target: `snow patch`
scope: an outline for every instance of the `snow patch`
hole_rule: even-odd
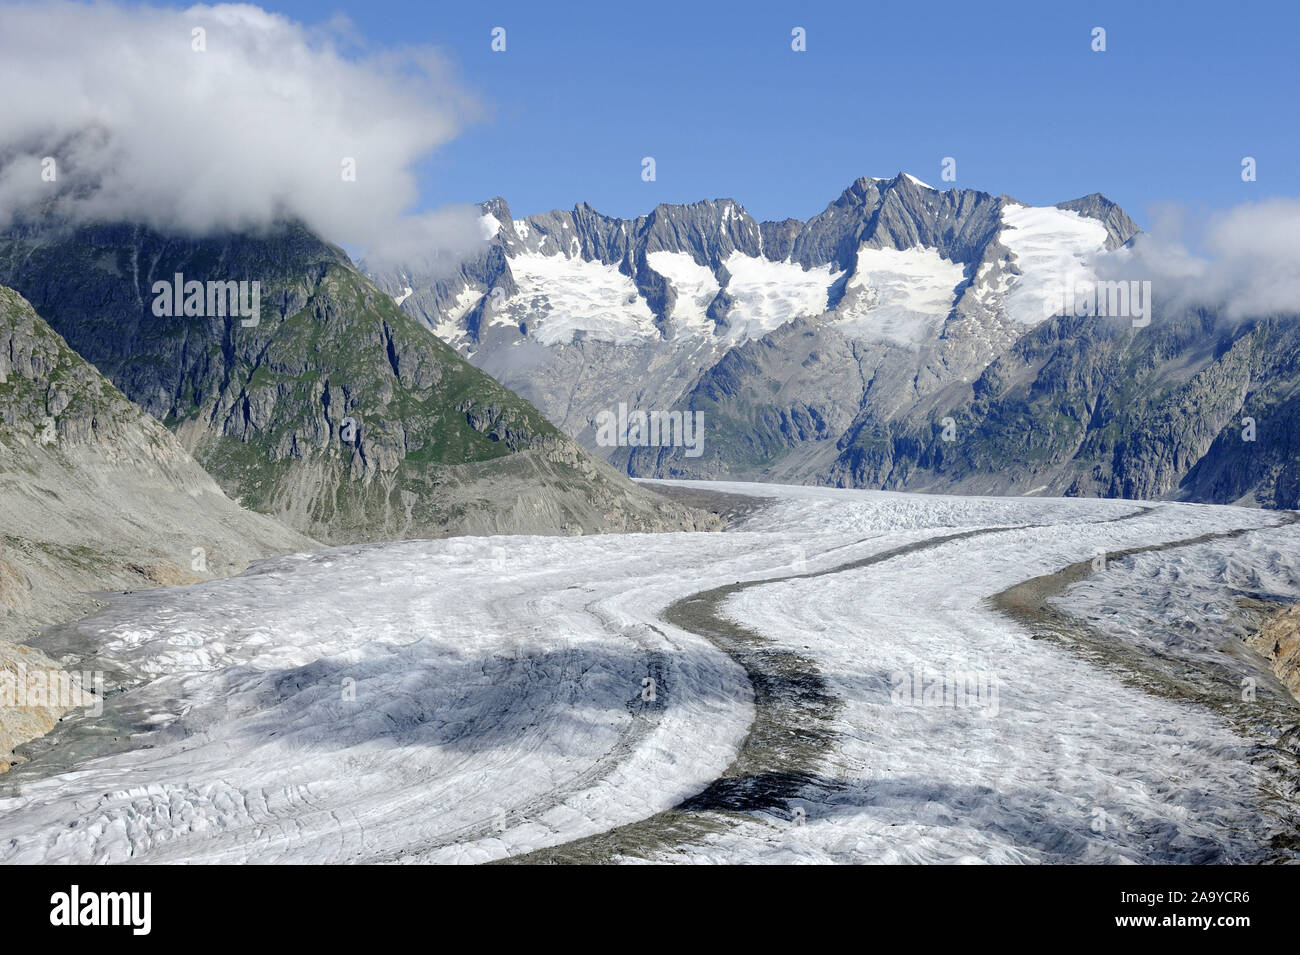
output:
[[[850,337],[914,347],[936,337],[955,300],[956,288],[964,279],[964,266],[943,259],[935,249],[920,247],[901,250],[869,248],[864,245],[859,249],[854,273],[847,282],[844,298],[837,308],[834,327]]]
[[[749,256],[734,250],[724,264],[731,277],[725,288],[736,300],[727,317],[730,327],[726,338],[735,343],[762,336],[782,325],[801,317],[817,317],[827,312],[829,287],[842,276],[844,272],[832,273],[830,265],[806,269],[792,261],[774,262]]]
[[[712,271],[705,266],[699,265],[687,252],[657,251],[647,254],[647,261],[651,268],[666,278],[674,288],[676,299],[671,316],[678,326],[677,337],[712,333],[713,323],[707,317],[707,308],[719,290],[719,285]]]
[[[1036,207],[1014,204],[1003,208],[1000,240],[1011,252],[1022,274],[1012,281],[1004,298],[1006,309],[1012,319],[1026,325],[1037,324],[1056,312],[1053,308],[1063,301],[1064,289],[1085,282],[1096,282],[1097,276],[1090,264],[1091,258],[1104,251],[1108,232],[1100,222],[1072,211],[1049,207]]]
[[[452,347],[459,347],[468,333],[464,323],[465,315],[482,299],[483,291],[468,284],[460,290],[451,306],[445,310],[439,323],[433,327],[434,334]]]
[[[618,266],[559,254],[522,253],[511,258],[510,265],[520,291],[509,300],[506,310],[510,315],[493,318],[494,323],[528,322],[528,336],[543,345],[569,344],[578,333],[595,340],[622,343],[654,338],[659,334],[650,308],[638,292],[632,279],[618,271]]]

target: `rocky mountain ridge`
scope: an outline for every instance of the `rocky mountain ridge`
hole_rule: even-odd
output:
[[[473,362],[528,398],[564,430],[632,476],[736,478],[898,489],[1158,497],[1295,507],[1290,429],[1284,425],[1296,379],[1291,316],[1271,315],[1228,324],[1211,308],[1188,308],[1167,285],[1141,299],[1141,270],[1126,256],[1139,228],[1121,208],[1098,193],[1043,208],[965,188],[937,190],[902,172],[891,179],[860,178],[812,219],[758,223],[732,199],[659,207],[632,221],[603,216],[588,205],[516,220],[501,198],[482,205],[486,250],[450,275],[431,276],[397,268],[373,275],[382,289],[404,296],[401,307]],[[704,414],[704,453],[689,456],[681,446],[601,445],[598,421],[619,407]],[[1257,442],[1239,439],[1249,417],[1271,423]],[[1097,290],[1091,313],[1076,304],[1075,291]]]

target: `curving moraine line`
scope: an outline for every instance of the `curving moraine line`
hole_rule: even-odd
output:
[[[1125,683],[1158,696],[1206,707],[1223,719],[1234,732],[1254,742],[1247,760],[1257,769],[1263,811],[1273,819],[1268,824],[1269,862],[1292,862],[1300,848],[1300,705],[1283,691],[1276,693],[1261,692],[1245,706],[1237,676],[1214,664],[1132,646],[1057,608],[1051,601],[1098,570],[1086,559],[1052,573],[1024,580],[988,598],[991,605],[1033,634],[1033,638],[1051,640],[1118,676]],[[1276,524],[1213,533],[1107,553],[1108,563],[1140,554],[1162,552],[1216,541],[1237,539],[1245,535],[1297,523],[1300,512],[1286,512]]]

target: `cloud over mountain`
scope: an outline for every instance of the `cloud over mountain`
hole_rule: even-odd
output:
[[[1234,322],[1250,317],[1298,313],[1300,304],[1300,200],[1279,198],[1235,206],[1192,225],[1185,211],[1169,207],[1162,210],[1151,230],[1134,237],[1131,247],[1102,256],[1097,266],[1107,277],[1151,280],[1163,307],[1208,306],[1221,308],[1225,317]]]
[[[414,165],[451,139],[480,112],[475,99],[459,87],[444,61],[430,48],[373,49],[359,42],[344,19],[310,28],[250,5],[197,6],[181,12],[145,6],[48,2],[0,7],[0,88],[6,91],[0,117],[0,228],[24,212],[49,211],[76,221],[125,219],[188,233],[255,227],[285,216],[297,216],[331,240],[367,245],[388,234],[419,197]],[[453,247],[479,239],[467,216],[450,215],[404,225],[428,235]]]

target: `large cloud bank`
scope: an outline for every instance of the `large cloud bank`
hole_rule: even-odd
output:
[[[408,243],[445,246],[451,254],[482,240],[474,215],[463,209],[412,218],[404,215],[419,200],[415,164],[457,135],[478,109],[431,48],[374,51],[359,45],[344,21],[313,29],[249,5],[197,6],[184,11],[138,6],[46,2],[0,7],[0,229],[21,215],[52,214],[72,222],[127,220],[189,234],[263,226],[283,217],[298,217],[330,240],[358,246],[383,245],[396,233]]]

